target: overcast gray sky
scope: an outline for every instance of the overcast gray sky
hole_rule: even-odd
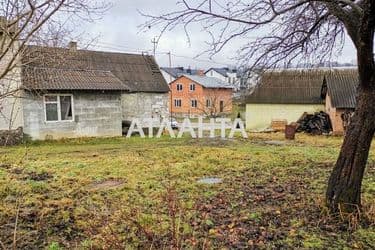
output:
[[[141,32],[138,26],[145,22],[145,18],[136,10],[156,15],[176,9],[176,0],[112,0],[114,6],[102,19],[88,25],[86,31],[93,36],[98,36],[97,43],[90,49],[109,51],[129,52],[140,53],[145,50],[152,54],[153,45],[150,41],[159,34],[157,29],[152,29],[146,32]],[[168,57],[166,52],[170,51],[172,54],[172,66],[182,66],[194,68],[204,68],[226,66],[234,66],[238,63],[233,59],[236,55],[237,48],[241,45],[241,41],[234,41],[218,55],[214,57],[212,61],[206,56],[195,57],[203,52],[207,47],[206,42],[209,37],[200,31],[199,26],[190,33],[191,43],[189,46],[184,32],[180,30],[176,29],[163,35],[158,44],[156,58],[160,66],[169,66]],[[343,53],[338,59],[339,62],[352,62],[355,58],[355,51],[349,40],[347,40]]]

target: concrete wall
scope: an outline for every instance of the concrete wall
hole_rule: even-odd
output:
[[[147,118],[161,118],[169,116],[169,93],[148,93],[140,92],[138,93],[130,93],[122,94],[121,98],[122,108],[122,120],[130,121],[135,118],[140,118],[138,119]]]
[[[68,92],[64,94],[73,94],[74,121],[45,122],[45,110],[43,100],[43,96],[26,93],[26,97],[23,101],[24,133],[28,135],[33,139],[37,139],[41,140],[48,139],[71,138],[79,137],[114,136],[122,136],[122,131],[121,118],[122,113],[121,104],[121,94],[118,92]]]
[[[17,91],[12,95],[8,97],[0,99],[0,130],[16,129],[23,126],[23,118],[22,101],[21,96],[22,98],[22,91]],[[0,93],[2,92],[0,89]]]
[[[19,64],[19,58],[16,58],[12,64],[12,59],[14,59],[14,53],[17,49],[18,44],[15,44],[8,52],[0,62],[0,74],[6,74],[0,81],[0,96],[7,96],[4,98],[0,98],[0,130],[15,129],[23,125],[23,119],[21,101],[22,91],[19,90],[21,83],[21,70]],[[0,44],[5,40],[4,48],[6,45],[10,41],[0,35]],[[8,70],[11,68],[13,70]]]
[[[295,122],[299,119],[304,112],[312,113],[320,111],[324,111],[324,105],[294,104],[246,104],[246,130],[261,130],[270,127],[272,120],[277,119],[286,119],[288,123]]]

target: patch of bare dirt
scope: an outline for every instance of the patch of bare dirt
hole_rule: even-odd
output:
[[[14,168],[8,168],[8,172],[17,176],[17,179],[24,180],[41,181],[45,181],[53,178],[53,176],[51,173],[47,172],[41,172],[29,171],[22,168],[16,167]]]
[[[4,169],[8,169],[12,166],[10,164],[2,163],[0,163],[0,168]]]

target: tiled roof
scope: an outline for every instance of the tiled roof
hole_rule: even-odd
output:
[[[358,74],[357,70],[346,70],[348,71],[335,72],[326,76],[326,81],[328,93],[330,97],[333,107],[338,108],[355,108],[356,102],[356,97],[357,89],[359,82]]]
[[[281,71],[264,72],[259,84],[252,94],[247,97],[247,103],[289,104],[321,104],[323,101],[321,97],[321,90],[324,77],[327,71],[321,70],[285,70]]]
[[[60,69],[48,68],[24,67],[22,76],[23,76],[24,87],[27,89],[44,90],[115,90],[129,91],[129,87],[125,85],[115,76],[110,71],[86,70]]]
[[[196,75],[184,75],[184,76],[201,85],[206,88],[222,88],[233,89],[233,86],[229,85],[228,83],[221,80],[217,78],[213,77],[202,76]]]
[[[111,72],[111,77],[106,78],[110,81],[109,85],[115,81],[113,75],[121,82],[123,86],[127,86],[131,92],[156,92],[165,93],[169,91],[169,87],[162,75],[157,64],[152,56],[120,53],[92,51],[86,50],[71,50],[63,48],[42,47],[36,46],[29,46],[26,55],[22,58],[23,64],[30,68],[44,68],[47,75],[49,71],[54,72],[59,68],[65,76],[70,72],[75,72],[76,75],[79,70],[82,78],[89,74],[82,72],[89,71]],[[64,86],[69,89],[74,88],[74,83],[69,84],[69,79]],[[28,81],[26,77],[22,84],[33,86]],[[96,89],[100,86],[93,85],[92,89]]]

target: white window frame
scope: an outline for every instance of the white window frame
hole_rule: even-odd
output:
[[[219,112],[225,112],[225,104],[224,100],[220,100],[219,103]],[[222,104],[224,105],[221,105]]]
[[[43,94],[44,112],[45,122],[48,123],[53,123],[70,122],[74,122],[75,118],[74,105],[74,99],[72,94],[45,94],[44,96]],[[61,117],[61,106],[60,97],[62,96],[70,96],[71,98],[72,117],[72,119],[70,120],[62,120]],[[52,121],[48,121],[47,118],[47,104],[57,104],[57,112],[58,120]],[[57,97],[57,101],[46,101],[46,97],[48,96],[55,96]]]
[[[196,90],[195,84],[194,83],[190,83],[189,88],[190,91],[193,92]]]
[[[181,108],[182,106],[182,100],[180,99],[174,99],[174,107],[177,108]],[[180,105],[175,105],[178,104],[178,101]]]
[[[178,92],[182,92],[183,90],[183,85],[181,83],[177,83],[176,85],[176,89]],[[179,86],[181,86],[181,89],[179,89]]]
[[[198,103],[197,99],[191,99],[191,108],[198,108]],[[196,106],[193,106],[193,102],[197,103],[196,104]]]
[[[211,99],[207,98],[206,101],[206,107],[208,108],[212,107],[212,104]]]

